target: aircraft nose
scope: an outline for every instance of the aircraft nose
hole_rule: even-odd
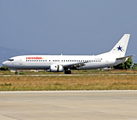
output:
[[[6,63],[5,60],[2,64],[2,66],[5,66]]]
[[[9,67],[12,67],[12,63],[9,61],[4,61],[2,64],[3,66],[11,68]]]
[[[5,60],[2,64],[2,66],[8,67],[8,62],[6,61]]]

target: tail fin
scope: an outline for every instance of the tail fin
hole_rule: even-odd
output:
[[[130,34],[124,34],[124,35],[119,41],[113,48],[109,53],[109,55],[112,55],[117,57],[118,58],[126,56],[125,55],[128,43],[129,42]]]

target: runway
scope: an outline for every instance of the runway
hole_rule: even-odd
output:
[[[110,91],[26,91],[0,92],[0,120],[136,120],[137,118],[137,90],[133,91],[129,90],[119,91],[114,90]]]

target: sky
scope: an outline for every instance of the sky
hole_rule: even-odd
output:
[[[126,55],[137,55],[137,5],[137,0],[0,0],[0,46],[10,48],[21,49],[31,51],[35,53],[50,54],[66,54],[91,55],[95,55],[106,52],[110,51],[123,35],[127,33],[131,35]],[[137,62],[137,56],[133,57],[133,62]]]

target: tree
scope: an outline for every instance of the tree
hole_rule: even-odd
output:
[[[126,69],[126,70],[131,68],[131,67],[133,63],[132,58],[127,58],[129,59],[125,62],[118,65],[114,66],[115,69]]]
[[[133,70],[137,70],[137,63],[134,63],[133,68]]]

